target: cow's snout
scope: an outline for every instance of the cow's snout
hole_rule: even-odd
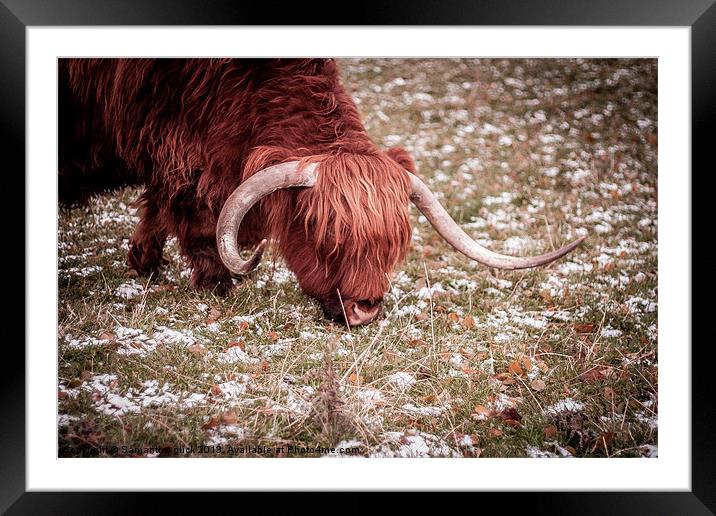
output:
[[[358,301],[348,300],[344,305],[347,321],[350,326],[356,326],[370,323],[381,313],[381,305],[380,301],[376,302],[364,301]]]

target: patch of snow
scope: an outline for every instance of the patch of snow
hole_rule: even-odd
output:
[[[446,442],[434,435],[423,432],[413,430],[409,430],[404,433],[400,432],[387,432],[382,436],[385,442],[369,454],[370,457],[387,457],[391,458],[398,457],[410,458],[425,457],[461,457],[462,455],[457,451],[448,446]]]
[[[601,336],[605,338],[614,338],[619,337],[624,333],[620,330],[611,328],[612,327],[607,326],[601,330]]]
[[[403,390],[409,389],[416,381],[415,377],[405,372],[399,372],[393,374],[388,377],[388,381],[395,386]]]
[[[246,363],[248,364],[257,363],[260,359],[252,357],[247,354],[238,346],[233,346],[226,351],[218,354],[217,359],[218,363],[231,364],[238,362]]]
[[[424,287],[419,290],[417,294],[418,298],[423,299],[432,297],[434,294],[445,293],[446,291],[443,286],[440,282],[436,282],[429,287]]]
[[[578,412],[584,410],[584,405],[580,402],[576,401],[571,398],[566,398],[559,401],[547,408],[546,411],[548,414],[555,415],[571,412]]]
[[[114,294],[118,297],[127,300],[142,296],[145,291],[144,287],[135,280],[131,280],[118,286],[115,290]]]

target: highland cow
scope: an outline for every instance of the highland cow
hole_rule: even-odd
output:
[[[162,252],[167,237],[174,234],[192,269],[192,285],[225,294],[233,285],[232,277],[245,275],[258,265],[266,242],[272,240],[305,293],[319,301],[327,316],[354,325],[369,323],[377,316],[394,267],[405,257],[412,236],[407,207],[412,200],[436,229],[454,248],[472,259],[495,268],[518,269],[549,263],[575,248],[582,239],[543,256],[519,258],[497,254],[480,246],[461,230],[417,176],[414,162],[404,149],[381,150],[369,139],[354,103],[342,85],[337,65],[332,59],[60,59],[59,64],[59,198],[64,205],[82,202],[92,195],[130,185],[141,185],[146,189],[138,201],[140,220],[130,241],[127,263],[141,275],[156,273],[163,263]],[[238,255],[241,248],[256,248],[248,261]]]

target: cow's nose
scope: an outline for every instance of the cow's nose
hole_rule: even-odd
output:
[[[371,303],[367,301],[346,301],[345,307],[348,324],[351,326],[356,326],[369,323],[377,317],[381,309],[380,303]]]

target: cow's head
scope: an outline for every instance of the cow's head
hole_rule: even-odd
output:
[[[407,209],[411,199],[440,234],[456,249],[470,258],[489,266],[505,269],[527,268],[548,263],[562,256],[582,242],[582,238],[556,251],[536,257],[516,258],[495,253],[482,247],[461,230],[422,181],[414,173],[414,165],[404,150],[393,150],[386,153],[361,154],[343,153],[286,162],[261,170],[242,183],[225,202],[217,226],[217,244],[222,261],[234,275],[246,274],[258,266],[266,241],[262,242],[247,261],[239,256],[236,238],[241,221],[250,208],[263,197],[280,189],[303,187],[292,199],[292,208],[281,215],[292,214],[282,223],[286,230],[282,235],[280,245],[288,266],[296,275],[303,291],[318,300],[329,317],[346,322],[351,326],[369,323],[377,317],[395,265],[405,257],[410,243],[411,233]]]

